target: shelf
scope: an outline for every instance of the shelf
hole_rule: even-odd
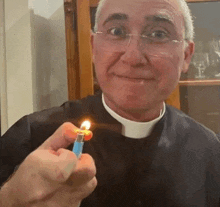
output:
[[[220,85],[220,79],[218,80],[214,79],[210,79],[208,80],[185,80],[179,81],[179,86],[209,86]]]

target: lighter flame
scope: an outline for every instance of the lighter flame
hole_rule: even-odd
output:
[[[87,130],[91,127],[91,123],[88,121],[84,121],[81,126],[80,129],[81,127],[81,129],[85,127]]]

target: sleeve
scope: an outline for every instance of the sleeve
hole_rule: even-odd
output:
[[[28,116],[25,116],[19,120],[1,137],[0,142],[0,186],[4,185],[3,184],[12,174],[25,158],[31,151],[31,136],[30,125],[29,121]]]

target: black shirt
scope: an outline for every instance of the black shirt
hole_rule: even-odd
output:
[[[108,114],[102,105],[101,94],[76,101],[70,101],[65,103],[61,106],[35,113],[24,117],[16,123],[1,137],[0,146],[1,153],[0,160],[0,186],[11,175],[16,167],[24,160],[26,156],[40,145],[63,123],[69,121],[79,127],[83,119],[89,118],[93,124],[91,129],[94,135],[92,140],[84,144],[84,152],[89,153],[94,159],[96,164],[98,185],[93,193],[82,201],[81,207],[107,207],[164,206],[164,207],[177,206],[181,207],[188,206],[206,206],[215,207],[219,206],[220,186],[220,144],[216,134],[195,121],[180,111],[169,106],[166,106],[166,111],[164,116],[156,125],[151,135],[142,139],[132,139],[121,135],[121,124]],[[72,145],[68,148],[72,151]]]

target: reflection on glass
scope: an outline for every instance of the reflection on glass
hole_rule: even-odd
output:
[[[220,12],[220,1],[204,2],[200,1],[200,2],[187,3],[190,7],[193,16],[195,28],[195,53],[189,66],[189,70],[186,74],[182,74],[181,78],[180,91],[180,100],[181,110],[188,114],[188,115],[220,135],[220,28]]]
[[[209,66],[209,58],[208,53],[198,53],[194,54],[194,56],[192,62],[194,64],[195,68],[199,69],[198,70],[198,72],[195,76],[196,79],[204,79],[206,76],[204,74],[205,69]]]
[[[200,61],[200,63],[196,63],[196,67],[194,63],[190,64],[188,72],[186,74],[182,74],[181,80],[188,80],[192,81],[196,79],[209,80],[220,80],[220,22],[219,20],[220,16],[219,9],[220,11],[220,1],[202,2],[193,2],[188,4],[191,10],[194,22],[195,30],[195,54],[200,53],[208,53],[208,58],[209,64],[204,63]],[[207,62],[207,60],[204,61]]]
[[[214,76],[216,77],[220,77],[220,48],[219,41],[218,39],[214,39],[209,42],[209,53],[211,65],[215,70],[214,71]]]

